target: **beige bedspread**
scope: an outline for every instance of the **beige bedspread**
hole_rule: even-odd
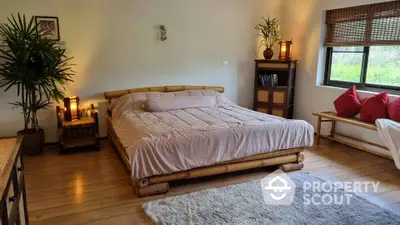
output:
[[[112,123],[119,139],[127,151],[132,168],[132,179],[138,179],[156,175],[166,174],[210,165],[216,163],[263,153],[286,149],[309,146],[313,144],[314,131],[311,125],[304,121],[298,120],[289,120],[253,111],[233,104],[220,93],[212,91],[202,91],[186,91],[171,93],[134,93],[123,96],[112,104]],[[146,112],[143,108],[144,101],[148,98],[162,95],[179,96],[197,96],[201,95],[208,96],[216,96],[216,106],[205,108],[192,108],[163,112]]]

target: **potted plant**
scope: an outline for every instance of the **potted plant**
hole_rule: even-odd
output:
[[[32,155],[41,153],[44,146],[44,131],[39,125],[37,115],[38,111],[50,107],[52,99],[58,101],[64,97],[64,85],[68,82],[73,82],[72,77],[75,73],[72,69],[70,62],[71,58],[66,57],[64,48],[58,46],[57,42],[48,39],[41,33],[39,33],[33,17],[27,22],[25,17],[18,14],[17,18],[13,15],[8,19],[8,23],[0,23],[0,40],[3,40],[4,48],[0,49],[0,88],[4,88],[4,91],[15,91],[20,100],[10,103],[15,107],[22,108],[22,112],[24,119],[24,130],[17,132],[24,136],[22,144],[24,153]]]
[[[273,55],[273,51],[272,48],[275,43],[280,40],[280,32],[279,21],[275,18],[271,20],[270,18],[266,19],[262,16],[263,22],[255,26],[255,29],[258,30],[259,34],[262,38],[261,44],[266,47],[265,51],[263,53],[265,59],[271,59]]]

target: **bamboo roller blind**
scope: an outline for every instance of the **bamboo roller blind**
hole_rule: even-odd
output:
[[[325,46],[351,46],[390,45],[400,45],[400,0],[359,6],[339,9],[329,10],[326,13],[326,27]]]

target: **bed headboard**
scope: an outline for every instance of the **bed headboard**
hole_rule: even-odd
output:
[[[112,99],[121,97],[122,96],[130,93],[145,92],[172,92],[188,90],[213,90],[222,93],[224,92],[224,87],[214,86],[187,86],[181,85],[183,86],[164,86],[148,87],[129,89],[121,90],[106,92],[104,94],[106,99],[107,99],[110,103]]]

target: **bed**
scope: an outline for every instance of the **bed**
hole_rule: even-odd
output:
[[[132,182],[138,196],[143,196],[167,192],[169,188],[168,182],[175,180],[186,179],[225,173],[254,168],[278,165],[282,170],[287,171],[302,169],[304,157],[301,153],[304,147],[313,145],[314,132],[311,125],[304,121],[298,120],[290,120],[253,111],[236,105],[223,96],[224,87],[198,86],[165,86],[124,90],[105,93],[105,97],[110,101],[107,119],[107,128],[109,140],[118,151],[127,169],[131,172]],[[144,109],[149,100],[156,99],[214,99],[211,107],[186,107],[169,110],[150,112]],[[163,102],[167,108],[173,103]]]

